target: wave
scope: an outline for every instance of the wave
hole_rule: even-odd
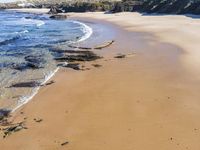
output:
[[[0,46],[7,45],[13,43],[17,40],[21,38],[19,37],[23,36],[21,35],[29,32],[28,30],[24,30],[19,32],[14,32],[15,35],[17,35],[9,39],[3,40],[5,41],[0,41]]]
[[[24,30],[19,32],[13,32],[16,34],[22,34],[30,32],[28,30]]]
[[[34,97],[38,92],[41,87],[42,86],[37,86],[39,87],[35,87],[30,95],[23,96],[18,100],[18,104],[13,110],[12,108],[12,112],[14,112],[24,105],[28,103],[33,97],[34,99]],[[47,83],[56,73],[59,69],[59,67],[58,67],[53,71],[51,72],[47,75],[46,75],[44,80],[41,84],[41,85],[45,85],[45,83]]]
[[[78,24],[82,26],[81,30],[83,31],[84,35],[85,36],[81,37],[78,41],[75,42],[81,42],[89,38],[93,33],[93,32],[92,28],[85,24],[81,22],[77,21],[71,21],[74,23]]]
[[[35,87],[30,95],[22,96],[18,101],[18,105],[11,111],[13,112],[17,110],[23,106],[24,105],[28,103],[38,92],[41,86],[37,86],[39,87]],[[85,24],[78,21],[71,21],[74,23],[81,25],[81,30],[83,31],[84,35],[85,36],[83,36],[77,41],[75,42],[81,42],[87,39],[91,36],[93,32],[92,28]],[[45,77],[44,81],[40,84],[42,85],[46,85],[44,84],[49,81],[56,73],[59,69],[59,68],[58,66],[55,70],[46,76]],[[43,25],[43,24],[44,23],[40,22],[41,23],[40,25],[39,22],[37,22],[38,24],[36,25],[39,26]],[[29,18],[28,20],[30,20]]]
[[[24,25],[37,25],[35,26],[39,27],[45,24],[45,22],[41,20],[35,19],[29,19],[22,17],[24,18],[21,18],[19,23],[17,24]]]
[[[0,46],[7,45],[14,42],[20,38],[21,36],[18,35],[10,39],[5,40],[0,42]]]

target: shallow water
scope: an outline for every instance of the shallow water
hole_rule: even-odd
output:
[[[42,83],[48,79],[54,74],[57,69],[57,65],[53,58],[58,55],[50,50],[53,48],[58,47],[67,48],[68,43],[75,43],[83,41],[88,38],[89,38],[92,33],[92,29],[88,26],[80,22],[71,20],[66,20],[62,21],[56,20],[52,20],[46,15],[39,15],[26,13],[22,13],[10,11],[0,11],[0,32],[1,30],[0,39],[0,108],[14,109],[23,104],[27,102],[37,91],[40,87],[13,87],[11,86],[17,83],[28,82],[35,82]],[[36,63],[38,68],[34,69],[29,66],[27,68],[27,60],[29,60],[34,61],[39,61]]]

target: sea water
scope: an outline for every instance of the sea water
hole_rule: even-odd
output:
[[[49,16],[47,15],[13,12],[15,11],[0,11],[0,109],[4,108],[8,109],[15,110],[21,106],[29,101],[38,91],[40,86],[20,87],[12,86],[21,83],[34,82],[38,83],[43,84],[53,76],[58,69],[57,64],[54,60],[57,54],[51,50],[57,48],[66,48],[67,50],[67,45],[83,41],[88,38],[89,38],[92,33],[92,29],[85,24],[77,21],[69,20],[55,20],[49,19]],[[26,58],[38,59],[39,66],[36,68],[27,67],[27,63],[28,63]]]

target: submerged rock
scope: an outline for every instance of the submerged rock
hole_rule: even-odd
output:
[[[57,58],[54,59],[60,62],[65,61],[69,62],[82,61],[92,61],[103,58],[99,56],[97,56],[97,55],[93,53],[88,53],[90,54],[85,54],[73,55],[69,55]]]
[[[37,87],[41,85],[41,83],[36,81],[31,81],[29,82],[22,82],[14,84],[11,85],[10,88],[12,87],[17,88],[22,88],[33,87]]]
[[[27,63],[22,63],[18,64],[12,64],[11,68],[17,70],[22,71],[26,69],[27,69]]]
[[[91,51],[83,50],[64,50],[57,48],[51,48],[50,51],[58,53],[64,53],[77,54],[88,54],[93,53]]]
[[[27,67],[34,69],[36,69],[43,68],[43,64],[47,62],[45,60],[41,55],[39,56],[30,55],[28,56],[27,56],[24,58],[27,63]]]

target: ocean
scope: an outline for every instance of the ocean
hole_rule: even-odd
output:
[[[61,54],[53,52],[53,49],[67,49],[69,44],[74,43],[82,42],[88,38],[92,35],[92,28],[85,24],[77,21],[69,20],[55,20],[49,19],[49,16],[44,14],[40,15],[27,13],[23,13],[11,11],[0,11],[0,109],[6,109],[15,110],[26,103],[37,93],[39,89],[41,84],[43,84],[53,76],[58,69],[58,65],[55,61],[54,58],[59,56]]]

